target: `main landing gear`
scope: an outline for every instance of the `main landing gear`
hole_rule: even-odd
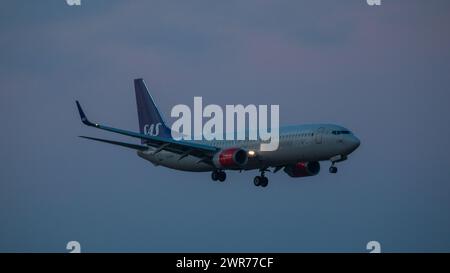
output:
[[[226,179],[226,173],[224,171],[220,170],[215,170],[211,173],[211,177],[213,181],[217,181],[224,182]]]
[[[255,186],[267,187],[268,183],[268,178],[263,174],[266,172],[262,171],[261,170],[261,175],[259,176],[255,176],[255,177],[253,181]]]

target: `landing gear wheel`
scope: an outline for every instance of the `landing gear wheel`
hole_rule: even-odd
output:
[[[215,171],[214,170],[211,174],[211,178],[213,181],[217,181],[218,179],[218,173]]]
[[[222,171],[218,173],[218,179],[220,182],[224,182],[226,179],[226,173]]]
[[[268,178],[264,176],[255,176],[253,181],[255,186],[267,187],[268,183]]]
[[[332,165],[329,169],[329,172],[335,174],[333,173],[337,173],[337,167],[333,166]]]
[[[253,181],[255,186],[260,186],[261,184],[261,180],[262,180],[260,176],[255,176]]]
[[[211,173],[211,179],[214,181],[218,181],[222,182],[226,180],[226,173],[223,171],[219,170],[216,170]]]
[[[260,186],[265,187],[267,187],[268,183],[268,178],[266,177],[261,177],[261,181]]]

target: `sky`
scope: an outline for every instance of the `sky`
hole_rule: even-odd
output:
[[[6,0],[0,10],[0,252],[66,252],[67,241],[79,241],[83,252],[366,252],[367,241],[379,241],[383,252],[450,252],[450,110],[448,106],[450,99],[450,2],[446,0],[383,0],[381,6],[371,7],[363,0],[316,0],[144,1],[82,0],[82,6],[68,6],[64,0],[40,1]],[[127,149],[80,139],[79,134],[138,143],[134,140],[81,125],[74,101],[79,99],[90,119],[115,127],[137,131],[138,123],[132,79],[143,77],[167,121],[171,125],[170,110],[176,104],[193,105],[193,96],[202,96],[204,104],[280,104],[280,125],[311,123],[336,123],[352,130],[361,141],[361,146],[344,162],[338,164],[339,172],[334,175],[327,172],[330,162],[322,162],[322,172],[315,177],[292,179],[283,172],[268,175],[271,182],[267,188],[255,187],[252,182],[256,172],[229,172],[226,183],[211,182],[210,173],[188,173],[154,166]]]

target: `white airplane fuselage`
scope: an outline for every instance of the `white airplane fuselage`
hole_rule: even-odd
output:
[[[347,129],[341,126],[330,124],[311,124],[309,125],[304,125],[284,127],[280,127],[280,136],[278,149],[274,151],[261,151],[260,148],[261,141],[243,140],[229,141],[231,140],[193,141],[191,142],[215,146],[222,149],[233,148],[239,148],[247,151],[251,151],[252,155],[249,154],[247,163],[243,166],[232,169],[240,170],[264,169],[270,167],[293,165],[299,162],[330,161],[342,161],[360,145],[360,140]],[[203,162],[199,162],[199,157],[188,155],[180,159],[180,155],[176,153],[163,150],[155,153],[157,148],[150,147],[145,151],[137,151],[138,155],[154,164],[178,170],[197,172],[206,172],[213,171],[215,167]]]

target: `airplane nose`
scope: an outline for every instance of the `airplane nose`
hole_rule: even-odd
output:
[[[357,149],[360,145],[360,141],[357,137],[353,136],[351,136],[353,137],[349,139],[349,147],[351,151],[352,152]]]

